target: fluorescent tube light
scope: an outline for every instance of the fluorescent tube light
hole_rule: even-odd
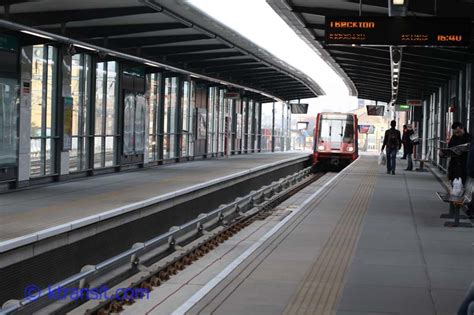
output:
[[[31,35],[42,38],[46,39],[53,40],[53,38],[49,36],[34,32],[26,30],[21,30],[20,32]]]
[[[87,50],[92,51],[97,51],[97,49],[91,47],[83,46],[85,45],[76,44],[72,44],[76,47]]]

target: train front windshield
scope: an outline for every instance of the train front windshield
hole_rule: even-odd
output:
[[[319,142],[330,143],[331,149],[340,149],[342,146],[342,144],[347,144],[354,143],[354,118],[352,115],[340,114],[322,114],[321,119],[318,137]]]

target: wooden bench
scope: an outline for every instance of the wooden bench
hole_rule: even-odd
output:
[[[454,219],[454,221],[446,221],[443,226],[450,227],[472,227],[472,224],[469,222],[459,222],[463,219],[469,219],[465,216],[460,214],[462,207],[466,205],[471,202],[472,198],[473,188],[473,181],[469,178],[467,181],[464,189],[464,193],[460,196],[453,196],[449,193],[443,192],[436,192],[437,196],[444,202],[450,203],[449,213],[443,214],[439,218]]]

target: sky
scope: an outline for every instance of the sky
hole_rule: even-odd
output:
[[[335,111],[346,111],[357,107],[357,98],[349,96],[349,91],[342,79],[309,45],[304,42],[264,0],[188,0],[188,2],[202,10],[212,17],[231,28],[245,37],[309,76],[321,86],[326,95],[305,101],[310,102],[310,111],[319,112],[322,107],[331,108]]]

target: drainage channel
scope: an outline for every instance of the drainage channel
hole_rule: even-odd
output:
[[[306,168],[249,194],[206,214],[201,214],[195,219],[183,225],[173,227],[166,233],[160,235],[144,243],[135,243],[131,249],[94,266],[90,265],[83,267],[80,273],[66,279],[38,293],[35,297],[19,301],[9,301],[0,312],[0,314],[29,314],[34,312],[63,314],[78,307],[87,301],[86,297],[65,301],[55,301],[50,298],[62,290],[70,290],[77,289],[80,293],[84,289],[98,288],[105,285],[110,287],[131,278],[135,278],[121,296],[119,293],[115,298],[99,302],[93,307],[87,310],[86,314],[108,314],[120,312],[125,304],[132,304],[140,296],[125,296],[126,292],[148,292],[191,264],[256,220],[266,218],[276,206],[321,177],[323,173],[311,174],[310,168]],[[137,280],[136,274],[141,275]]]

